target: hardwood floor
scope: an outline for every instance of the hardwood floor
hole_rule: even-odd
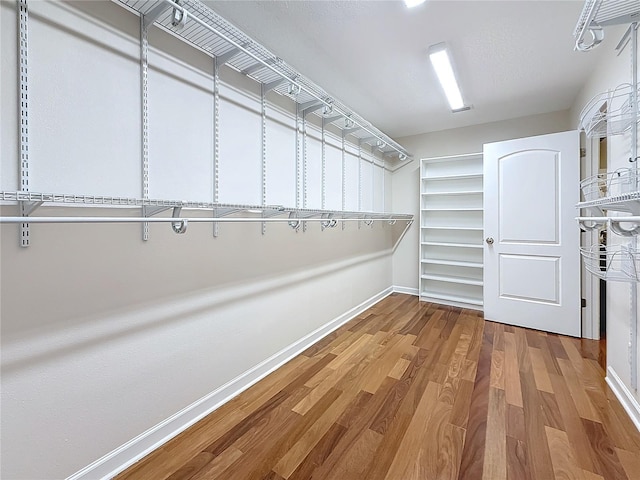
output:
[[[308,479],[363,480],[458,479],[463,480],[640,479],[640,436],[604,381],[598,342],[576,339],[484,321],[478,312],[420,302],[415,297],[394,294],[354,319],[117,477],[123,479],[152,479],[297,480]]]

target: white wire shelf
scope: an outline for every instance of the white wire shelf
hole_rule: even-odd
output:
[[[580,182],[581,191],[585,202],[590,202],[633,193],[640,191],[640,171],[635,168],[621,168],[612,172],[595,175],[585,179]]]
[[[580,117],[580,127],[589,138],[602,138],[608,136],[621,134],[629,130],[635,123],[638,119],[638,110],[634,110],[634,90],[632,84],[620,84],[615,89],[597,95],[588,102],[581,112]]]
[[[623,245],[594,245],[591,247],[585,248],[581,248],[581,254],[585,263],[585,267],[591,274],[608,281],[635,282],[640,281],[638,273],[640,270],[640,250]]]
[[[355,220],[364,221],[385,220],[390,222],[401,221],[412,222],[413,214],[399,214],[380,212],[362,212],[293,208],[277,205],[251,205],[212,203],[192,201],[145,199],[123,197],[45,193],[13,191],[1,191],[0,196],[0,202],[7,204],[28,204],[30,213],[42,206],[60,206],[79,207],[102,206],[142,208],[144,216],[140,221],[155,221],[151,217],[169,209],[192,210],[205,210],[212,211],[218,220],[228,222],[243,220],[237,215],[251,215],[244,220],[248,222],[253,221],[257,222],[266,221],[271,217],[289,215],[289,219],[283,220],[321,221],[342,220]],[[114,218],[129,218],[127,217],[110,217],[106,215],[101,217],[92,217],[95,224],[102,219],[106,222],[112,222]],[[40,221],[28,216],[20,218],[26,223],[34,223]],[[58,217],[52,216],[45,220],[40,223],[51,223]],[[219,219],[235,214],[235,218],[224,220]],[[215,217],[201,220],[215,221]],[[156,221],[170,221],[162,218]],[[82,219],[84,217],[65,217]],[[136,220],[130,218],[126,222]]]
[[[312,81],[305,77],[284,61],[198,0],[114,0],[153,23],[163,30],[179,38],[201,51],[215,58],[260,83],[269,86],[271,90],[295,100],[299,109],[308,109],[360,141],[380,150],[386,156],[398,154],[400,161],[412,157],[403,147]]]
[[[574,36],[576,40],[576,49],[582,51],[590,50],[600,44],[604,38],[603,27],[614,25],[629,23],[640,20],[640,3],[636,0],[586,0],[581,14],[574,30]]]
[[[640,191],[630,193],[588,201],[578,203],[576,207],[581,209],[586,208],[593,208],[600,211],[605,210],[617,211],[630,213],[634,215],[640,215]]]

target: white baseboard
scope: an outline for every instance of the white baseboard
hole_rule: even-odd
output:
[[[605,380],[620,402],[634,424],[636,428],[640,431],[640,404],[627,387],[622,381],[613,368],[610,365],[607,369],[607,374]]]
[[[419,295],[419,291],[418,288],[407,287],[399,286],[393,286],[393,292],[395,293],[399,293],[417,296]]]
[[[257,365],[158,424],[67,478],[67,480],[109,479],[121,472],[224,404],[326,336],[393,292],[395,288],[389,287],[324,325]]]

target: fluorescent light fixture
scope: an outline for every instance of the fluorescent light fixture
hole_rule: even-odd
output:
[[[427,0],[404,0],[404,2],[407,8],[412,8],[421,4],[425,2]]]
[[[429,52],[429,56],[432,64],[436,72],[439,81],[444,91],[452,111],[457,111],[465,108],[464,103],[453,68],[448,48],[444,42],[430,47]]]

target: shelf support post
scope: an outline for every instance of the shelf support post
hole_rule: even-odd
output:
[[[219,125],[220,117],[220,102],[219,83],[220,85],[219,70],[220,66],[219,57],[213,57],[213,99],[214,103],[213,134],[213,190],[213,204],[219,204],[219,157],[220,141],[219,137],[220,133]],[[219,223],[213,222],[213,234],[214,238],[218,236],[219,232]],[[215,218],[217,215],[217,209],[214,208],[212,214]]]
[[[323,117],[322,121],[321,134],[321,209],[325,210],[326,206],[326,145],[325,124],[325,120]]]
[[[141,15],[140,20],[140,40],[141,106],[141,137],[142,141],[141,145],[142,193],[143,200],[149,199],[149,128],[148,123],[149,119],[148,114],[148,25],[152,24],[156,16],[161,13],[160,7],[166,8],[163,1],[161,4],[156,6],[151,12],[152,16]],[[149,222],[143,222],[143,233],[142,237],[143,241],[148,241],[149,237]],[[143,216],[146,216],[144,211],[143,207]]]
[[[22,192],[28,192],[30,188],[29,183],[29,118],[28,105],[29,101],[28,90],[28,7],[27,0],[19,0],[18,5],[18,24],[19,73],[19,83],[20,93],[19,104],[20,126],[19,136],[20,152],[19,162],[20,182],[20,187]],[[21,223],[19,234],[20,246],[26,249],[30,244],[30,230],[29,223]],[[19,202],[20,215],[26,217],[29,213],[29,206],[24,202]]]
[[[346,135],[344,131],[342,133],[341,145],[342,173],[342,211],[344,212],[346,208],[346,184],[345,186],[346,178],[346,144],[345,139]],[[342,221],[341,226],[342,230],[344,230],[346,226],[346,222]]]
[[[297,209],[300,209],[301,199],[301,147],[300,143],[301,141],[300,128],[301,130],[300,114],[296,108],[295,141],[295,154],[296,162],[295,166],[296,172],[296,195],[295,204]]]
[[[308,175],[308,162],[307,139],[307,125],[306,118],[303,114],[302,119],[302,127],[303,131],[302,142],[303,155],[302,176],[303,190],[302,194],[303,198],[303,208],[307,209],[307,205],[308,199],[307,200],[308,191],[307,193]],[[307,222],[303,222],[303,233],[306,232]]]
[[[266,111],[267,107],[266,100],[266,95],[267,91],[264,83],[261,83],[261,147],[262,161],[261,165],[262,169],[262,206],[267,205],[267,181],[266,177],[267,173],[267,150]],[[266,223],[262,221],[261,231],[263,236],[266,234]],[[263,209],[263,211],[263,217],[265,214]]]
[[[359,140],[358,143],[358,212],[362,212],[362,140]],[[358,225],[358,229],[362,228],[361,227],[361,223],[359,220]]]
[[[634,123],[631,130],[631,161],[635,163],[636,173],[640,172],[638,158],[638,128],[640,124],[638,120],[638,29],[638,21],[631,24],[631,39],[632,89],[633,113]],[[630,289],[631,300],[630,305],[631,312],[630,325],[630,361],[631,383],[632,388],[637,392],[638,390],[638,289],[638,282],[632,282]],[[631,244],[637,252],[638,243],[638,239],[635,235]],[[640,187],[639,181],[637,178],[636,183],[636,187]]]

